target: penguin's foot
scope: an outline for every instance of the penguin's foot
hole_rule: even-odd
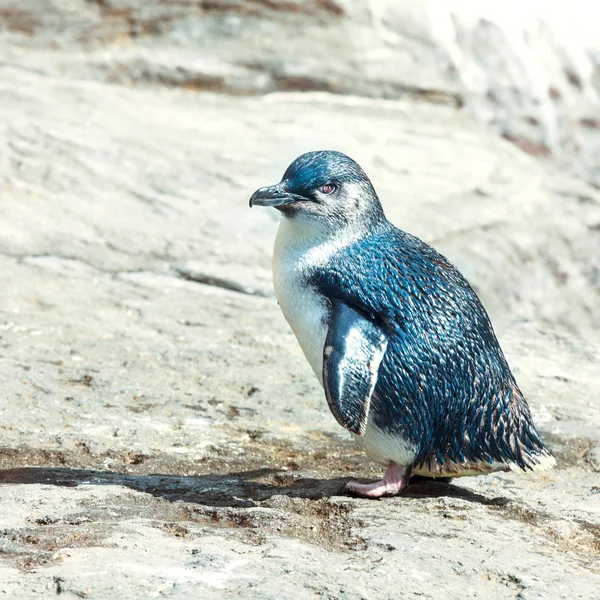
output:
[[[370,498],[379,498],[385,496],[391,496],[399,494],[408,484],[411,470],[392,462],[388,467],[382,480],[371,484],[364,484],[354,481],[348,482],[345,487],[346,491],[354,495]]]

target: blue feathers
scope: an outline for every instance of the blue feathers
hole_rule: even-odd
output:
[[[407,437],[418,448],[414,466],[444,465],[448,461],[455,463],[513,463],[523,468],[531,468],[548,453],[534,428],[528,407],[510,371],[486,313],[475,293],[463,277],[446,259],[425,243],[382,220],[376,231],[334,255],[326,268],[318,269],[312,274],[312,283],[324,296],[341,300],[381,327],[389,337],[389,346],[379,369],[379,375],[371,405],[370,418],[379,429]]]

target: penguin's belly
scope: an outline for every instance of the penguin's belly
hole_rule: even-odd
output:
[[[375,461],[383,465],[388,465],[391,461],[402,466],[407,466],[412,464],[416,453],[413,444],[401,435],[397,433],[388,432],[384,431],[375,425],[370,418],[363,436],[354,436],[356,441],[360,444],[367,455]]]
[[[273,256],[273,280],[275,293],[282,312],[293,331],[310,365],[322,385],[323,352],[328,329],[330,314],[330,305],[328,300],[317,292],[310,284],[310,275],[312,271],[326,263],[333,251],[330,244],[314,240],[298,232],[295,223],[283,217],[277,234]]]
[[[318,379],[322,383],[323,351],[328,330],[329,312],[328,304],[325,298],[316,293],[313,289],[301,283],[298,277],[284,277],[275,278],[275,291],[281,310],[294,333],[305,356]]]

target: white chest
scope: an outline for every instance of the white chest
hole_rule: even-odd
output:
[[[281,309],[296,337],[310,365],[322,385],[323,351],[328,330],[329,308],[327,300],[316,292],[308,283],[308,278],[312,269],[323,264],[332,253],[327,243],[320,244],[299,237],[284,217],[277,234],[273,258],[273,276],[275,293]]]

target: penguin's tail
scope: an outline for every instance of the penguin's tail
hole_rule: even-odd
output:
[[[438,444],[436,450],[426,449],[423,458],[417,457],[413,469],[413,474],[430,477],[457,477],[482,474],[500,471],[546,471],[556,466],[556,460],[545,445],[535,427],[529,407],[512,376],[506,379],[503,386],[486,402],[468,404],[471,410],[455,421],[455,427],[446,429],[444,438]]]
[[[529,459],[524,467],[514,463],[509,463],[509,468],[514,471],[529,470],[539,472],[549,471],[556,466],[556,459],[548,452],[546,453],[528,457]]]
[[[500,435],[495,436],[498,454],[497,458],[503,462],[512,470],[548,471],[556,465],[556,461],[542,440],[535,427],[529,407],[514,379],[508,388],[496,414],[497,420],[497,430]]]

